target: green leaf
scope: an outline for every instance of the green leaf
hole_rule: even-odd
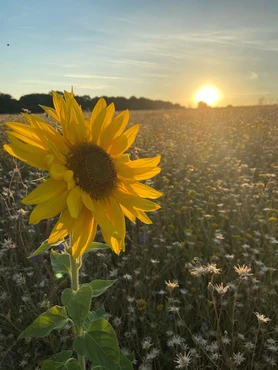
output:
[[[81,286],[79,290],[75,291],[69,288],[65,289],[62,293],[61,299],[63,304],[66,308],[69,315],[73,320],[76,325],[81,328],[83,324],[90,309],[91,301],[93,292],[91,287],[88,285],[86,286]]]
[[[108,315],[103,306],[102,306],[95,311],[90,311],[87,316],[84,322],[83,327],[84,330],[88,330],[87,329],[91,323],[92,322],[99,319],[107,319],[108,317]]]
[[[53,269],[55,273],[65,273],[70,275],[70,256],[67,254],[58,253],[53,250],[51,250],[50,259],[51,257],[51,264]]]
[[[120,352],[118,343],[116,335],[112,327],[108,321],[103,319],[99,319],[92,322],[87,331],[82,333],[81,335],[75,338],[74,343],[74,350],[78,353],[85,356],[88,359],[93,362],[95,366],[99,365],[110,370],[120,370],[119,362],[120,358]]]
[[[54,306],[42,314],[29,326],[19,335],[18,339],[29,337],[44,337],[50,334],[52,330],[57,329],[64,329],[67,324],[69,320],[65,307],[58,306]]]
[[[109,245],[102,243],[97,242],[93,242],[93,244],[92,242],[90,246],[85,252],[85,254],[91,251],[102,250],[110,249]]]
[[[47,239],[41,244],[39,248],[28,257],[27,258],[29,259],[41,254],[50,248],[54,246],[57,246],[61,244],[64,240],[62,239],[55,243],[49,244]]]
[[[73,351],[71,350],[63,350],[60,352],[55,354],[47,359],[47,360],[51,360],[55,362],[64,362],[68,360],[72,355]]]
[[[121,370],[133,370],[133,366],[131,361],[122,353],[120,353],[120,366]]]
[[[82,284],[82,286],[90,285],[93,291],[93,297],[97,297],[101,295],[118,280],[95,280],[89,283]]]
[[[76,359],[70,358],[70,359],[64,362],[58,362],[51,360],[47,360],[43,363],[42,370],[82,370]]]

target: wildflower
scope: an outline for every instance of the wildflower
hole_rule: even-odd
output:
[[[167,341],[167,345],[170,347],[179,346],[184,342],[184,338],[183,338],[178,335],[175,335]]]
[[[114,317],[112,321],[113,325],[113,326],[118,327],[120,327],[122,324],[122,319],[119,317]]]
[[[150,337],[146,337],[146,339],[145,337],[142,343],[142,348],[145,350],[149,350],[153,345],[153,343],[151,343],[151,339]]]
[[[118,273],[118,269],[117,268],[113,268],[109,273],[109,276],[112,277],[117,277]]]
[[[238,366],[242,364],[245,360],[245,358],[242,353],[238,352],[239,353],[234,353],[233,356],[233,360],[235,365]]]
[[[216,269],[216,264],[208,264],[206,267],[206,272],[212,274],[216,274],[214,275],[220,274],[221,269],[217,268]]]
[[[186,351],[184,354],[180,354],[176,357],[175,361],[177,364],[176,368],[179,369],[187,369],[190,363],[192,358],[192,354],[190,352],[186,353]]]
[[[190,268],[190,273],[195,276],[200,276],[205,274],[206,272],[207,271],[205,266],[199,265],[201,266],[196,266],[191,269]]]
[[[152,259],[151,257],[150,262],[154,265],[158,264],[161,262],[157,259]]]
[[[231,287],[229,286],[225,286],[224,288],[223,283],[222,281],[220,284],[215,284],[214,287],[216,291],[217,291],[219,295],[225,295],[228,290]]]
[[[151,221],[145,212],[155,211],[161,207],[157,204],[144,198],[157,199],[162,193],[138,181],[151,178],[161,171],[157,166],[160,160],[160,156],[131,161],[128,154],[123,154],[132,144],[138,132],[139,125],[135,125],[124,131],[128,123],[130,113],[126,110],[113,119],[115,108],[113,103],[107,107],[105,100],[101,97],[93,110],[89,120],[85,119],[81,108],[75,99],[74,94],[64,91],[64,98],[54,91],[53,98],[54,109],[42,106],[45,111],[58,122],[62,133],[43,121],[35,115],[23,114],[28,123],[10,122],[6,124],[10,130],[7,135],[11,143],[4,145],[4,149],[11,155],[36,168],[47,171],[50,176],[21,201],[25,204],[37,204],[29,217],[29,223],[36,224],[42,220],[61,215],[50,234],[48,242],[53,243],[71,234],[72,238],[72,257],[76,258],[84,254],[96,235],[97,224],[101,228],[104,239],[114,252],[118,254],[126,249],[124,241],[126,233],[124,215],[134,223],[137,218],[148,225]]]
[[[254,349],[255,348],[255,344],[253,342],[247,341],[249,342],[244,343],[243,347],[244,345],[244,349],[245,348],[250,351]]]
[[[142,299],[140,299],[136,301],[138,310],[143,311],[145,311],[147,308],[147,304],[146,300]]]
[[[257,318],[259,323],[266,323],[270,321],[271,321],[271,319],[266,317],[265,315],[261,314],[260,314],[257,312],[255,312],[255,314]]]
[[[276,366],[277,364],[276,359],[272,356],[264,356],[264,359],[266,363],[272,367]]]
[[[160,352],[157,348],[152,348],[150,352],[147,354],[146,359],[147,361],[151,361],[155,359],[157,356],[158,358],[158,356]]]
[[[171,294],[174,289],[178,287],[179,287],[178,283],[167,281],[169,282],[165,281],[166,287],[169,293]]]
[[[250,268],[245,265],[241,265],[243,266],[237,265],[239,266],[234,266],[234,269],[238,274],[240,278],[248,277],[253,275],[254,274],[250,272],[251,270],[251,268]]]
[[[178,306],[169,306],[168,309],[169,312],[172,312],[178,314],[180,309]]]
[[[132,276],[129,274],[125,274],[121,277],[125,280],[130,281],[132,280]]]
[[[7,238],[9,239],[4,239],[4,242],[2,244],[3,249],[15,249],[17,247],[15,243],[13,242],[11,238]]]

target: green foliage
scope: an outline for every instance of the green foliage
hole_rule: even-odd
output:
[[[62,273],[71,275],[70,274],[70,256],[67,254],[58,253],[53,250],[51,250],[50,256],[51,260],[51,264],[53,269],[55,273]]]
[[[83,327],[84,330],[88,330],[87,329],[91,323],[92,322],[99,319],[107,319],[108,315],[103,306],[102,306],[95,311],[92,311],[88,312],[88,314],[84,322]]]
[[[93,291],[93,297],[97,297],[101,295],[118,280],[98,280],[98,279],[89,283],[85,283],[81,285],[84,286],[90,285]]]
[[[120,353],[120,366],[121,370],[133,370],[133,366],[131,362],[128,357],[127,357],[122,353]]]
[[[18,339],[29,337],[44,337],[50,334],[54,329],[59,330],[64,329],[69,321],[69,317],[67,315],[66,308],[59,306],[54,306],[42,314],[29,326],[19,335]]]
[[[81,370],[81,369],[76,359],[71,358],[72,354],[72,350],[64,350],[59,353],[56,354],[50,358],[42,362],[42,366],[41,370]]]
[[[64,240],[60,240],[55,243],[50,244],[49,245],[48,240],[47,240],[43,242],[38,249],[29,256],[28,255],[28,259],[32,258],[41,254],[50,248],[54,246],[56,246],[60,245],[63,241]]]
[[[105,367],[111,370],[119,370],[120,353],[119,346],[116,335],[111,325],[108,321],[103,319],[93,321],[90,325],[89,328],[79,336],[74,339],[74,350],[78,353],[84,356],[91,361],[96,365],[100,365]]]
[[[94,242],[92,243],[91,243],[90,247],[86,250],[85,254],[91,251],[103,250],[110,249],[110,247],[106,244],[104,243]]]
[[[84,286],[83,284],[77,292],[69,288],[65,289],[62,293],[62,303],[66,308],[69,315],[77,326],[81,328],[85,320],[90,309],[91,301],[93,293],[92,289],[90,285]]]

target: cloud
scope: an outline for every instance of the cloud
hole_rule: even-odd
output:
[[[250,71],[249,70],[248,75],[249,79],[253,80],[257,80],[258,78],[258,74],[254,72]]]
[[[122,80],[134,80],[131,78],[125,77],[111,76],[107,76],[91,75],[73,74],[65,74],[67,75],[63,75],[63,77],[73,78],[90,79],[99,79]]]

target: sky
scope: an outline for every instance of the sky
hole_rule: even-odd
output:
[[[170,101],[187,106],[195,106],[194,96],[202,86],[211,85],[219,90],[221,97],[215,104],[216,106],[257,104],[262,97],[269,103],[278,103],[278,0],[135,0],[107,0],[103,1],[87,0],[49,0],[45,1],[31,0],[0,0],[0,92],[9,94],[16,98],[29,93],[47,93],[52,90],[70,90],[72,85],[76,95],[103,96],[143,97]]]

